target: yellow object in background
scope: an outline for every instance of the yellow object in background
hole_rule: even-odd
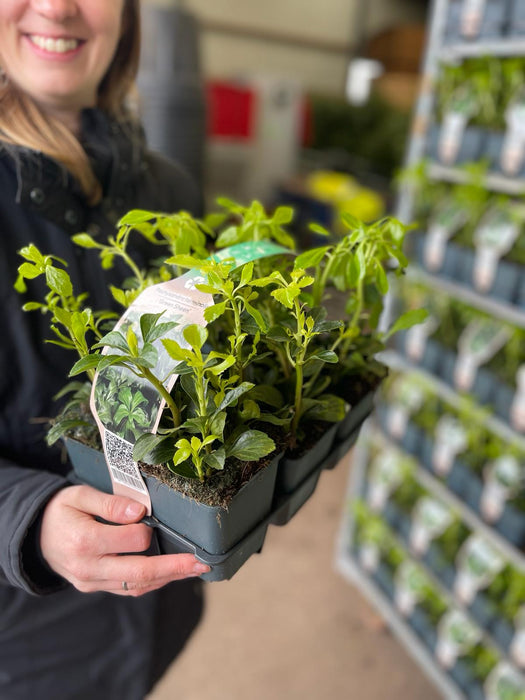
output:
[[[347,213],[365,222],[369,222],[379,218],[384,214],[385,206],[383,198],[374,190],[361,186],[355,178],[347,174],[333,171],[316,171],[307,177],[306,183],[308,192],[311,196],[329,203],[340,213]]]

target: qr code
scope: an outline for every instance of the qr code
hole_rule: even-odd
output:
[[[105,433],[105,450],[106,456],[113,478],[118,482],[136,489],[144,493],[148,493],[141,477],[140,472],[133,459],[133,445],[107,430]]]

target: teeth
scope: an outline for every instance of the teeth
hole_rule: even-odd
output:
[[[36,35],[31,35],[30,40],[38,47],[52,53],[64,53],[75,49],[79,46],[79,41],[75,39],[53,39],[48,37],[44,37]]]

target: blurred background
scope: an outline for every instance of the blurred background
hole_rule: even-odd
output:
[[[525,700],[525,352],[525,128],[525,0],[267,0],[257,3],[247,0],[143,0],[143,48],[138,85],[139,105],[150,147],[180,161],[203,189],[208,213],[222,195],[246,205],[255,198],[271,209],[283,203],[295,207],[294,232],[303,249],[319,244],[308,221],[333,229],[342,211],[370,223],[389,212],[419,224],[410,239],[411,271],[388,299],[397,309],[428,308],[428,322],[399,335],[384,357],[391,373],[376,403],[375,420],[368,424],[358,445],[333,471],[322,474],[316,493],[285,528],[270,527],[262,553],[251,558],[230,581],[206,585],[207,608],[201,627],[148,700],[317,700],[322,698],[376,700],[462,699]],[[468,383],[460,370],[467,361],[473,369]],[[474,337],[481,343],[470,355],[464,350]]]

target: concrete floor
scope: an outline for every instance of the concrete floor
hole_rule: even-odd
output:
[[[349,457],[333,471],[323,473],[315,494],[288,525],[282,528],[270,526],[261,555],[254,555],[229,581],[207,584],[207,607],[204,620],[185,650],[147,700],[361,700],[438,700],[441,696],[385,626],[361,594],[334,569],[335,545],[343,510],[350,462]]]

